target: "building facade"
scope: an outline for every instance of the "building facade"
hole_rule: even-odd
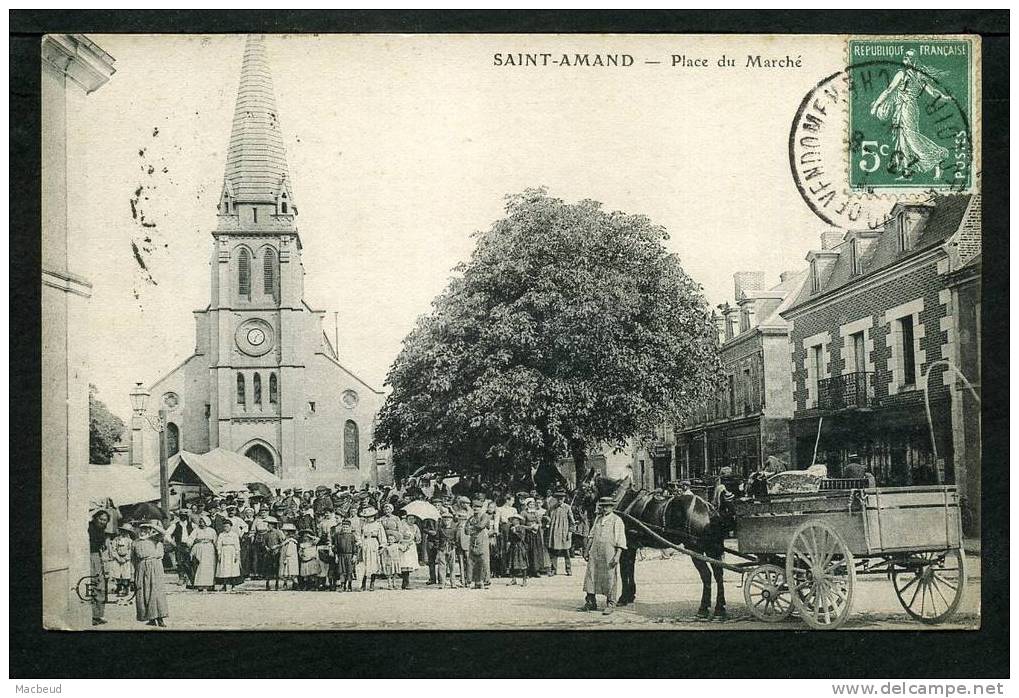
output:
[[[814,462],[827,464],[831,476],[838,476],[851,454],[856,454],[882,485],[958,483],[961,495],[974,502],[979,500],[979,413],[962,393],[960,374],[979,386],[979,266],[980,236],[980,197],[945,195],[923,204],[898,203],[884,226],[876,230],[823,234],[820,248],[808,253],[809,279],[783,316],[790,322],[792,395],[795,402],[793,463],[802,469]]]
[[[768,463],[771,469],[786,468],[791,460],[790,420],[792,416],[791,379],[788,368],[788,323],[781,315],[804,285],[807,274],[802,272],[783,272],[778,285],[764,289],[762,272],[739,272],[734,275],[735,303],[720,305],[716,318],[723,375],[721,389],[711,400],[699,406],[691,420],[675,428],[675,464],[671,473],[673,477],[694,479],[719,474],[724,467],[734,476],[747,476],[761,464]]]
[[[80,339],[88,334],[88,307],[93,288],[73,263],[83,244],[69,233],[66,202],[74,192],[67,171],[67,115],[80,107],[80,100],[104,85],[114,73],[114,58],[81,34],[54,34],[43,37],[41,45],[41,320],[42,434],[41,508],[43,624],[48,629],[82,629],[90,626],[90,608],[77,597],[74,590],[79,581],[90,574],[87,537],[88,497],[85,481],[89,455],[89,423],[87,355]]]
[[[378,481],[388,456],[369,449],[375,416],[385,396],[341,364],[336,350],[323,330],[324,311],[313,309],[304,298],[303,246],[296,223],[298,212],[290,177],[263,37],[247,38],[211,254],[211,297],[208,307],[194,312],[196,335],[194,354],[149,387],[151,410],[165,409],[168,456],[182,450],[201,454],[218,447],[241,453],[282,478],[298,478],[307,473],[335,473],[335,481],[346,485]],[[157,463],[159,446],[144,418],[134,420],[134,441],[145,445],[136,449],[146,463]]]

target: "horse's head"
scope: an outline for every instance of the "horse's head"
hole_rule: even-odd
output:
[[[588,474],[581,482],[578,487],[578,503],[592,521],[596,513],[598,499],[608,496],[615,497],[621,489],[629,485],[629,477],[615,480],[596,474],[592,468]]]

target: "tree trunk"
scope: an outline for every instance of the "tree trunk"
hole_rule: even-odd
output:
[[[574,462],[575,470],[575,487],[580,485],[587,473],[586,447],[583,440],[570,440],[570,451]]]

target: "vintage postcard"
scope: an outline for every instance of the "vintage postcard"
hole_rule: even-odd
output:
[[[976,629],[981,626],[981,40],[979,36],[413,34],[119,35],[47,34],[42,40],[43,626],[79,630],[797,630]]]

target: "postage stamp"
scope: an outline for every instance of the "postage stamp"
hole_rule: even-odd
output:
[[[973,182],[972,115],[974,43],[969,39],[952,40],[881,38],[849,40],[851,87],[849,94],[849,187],[855,190],[882,188],[909,188],[931,190],[964,190]]]

